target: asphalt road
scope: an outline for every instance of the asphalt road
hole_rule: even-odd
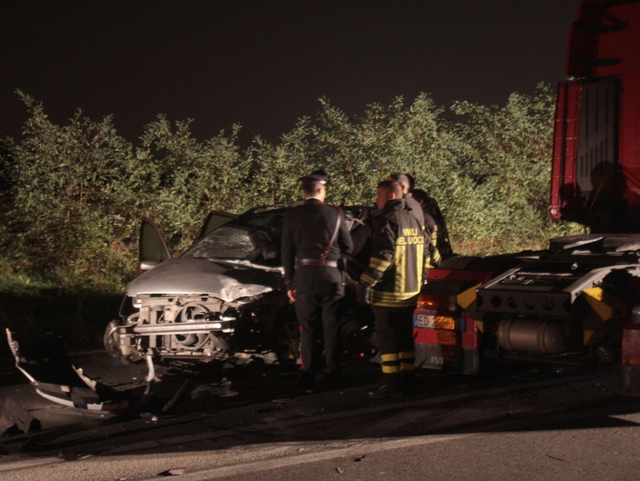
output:
[[[304,394],[297,392],[295,372],[255,361],[242,365],[227,364],[195,371],[158,368],[160,379],[148,401],[126,416],[109,417],[58,406],[40,397],[7,365],[0,374],[0,401],[11,397],[42,422],[42,432],[1,438],[0,479],[48,479],[134,480],[155,479],[165,470],[187,467],[181,479],[275,480],[374,479],[432,480],[479,479],[640,479],[640,460],[637,455],[640,415],[640,401],[617,395],[618,377],[614,368],[596,370],[523,366],[512,369],[499,368],[478,379],[431,371],[422,373],[420,393],[397,400],[373,401],[365,395],[378,376],[378,368],[364,359],[350,359],[343,388]],[[73,356],[88,375],[138,398],[144,389],[145,366],[123,366],[99,352]],[[239,395],[219,397],[230,390]],[[231,382],[220,384],[222,375]]]

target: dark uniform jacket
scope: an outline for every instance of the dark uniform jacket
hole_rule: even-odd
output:
[[[362,274],[360,281],[372,287],[371,294],[371,304],[375,306],[398,308],[415,306],[422,284],[427,246],[430,240],[414,216],[407,211],[405,199],[388,201],[374,225],[372,255],[369,265]]]
[[[427,215],[431,216],[435,222],[437,230],[432,235],[432,242],[437,248],[440,257],[439,261],[433,264],[437,266],[441,260],[447,259],[453,256],[453,253],[445,220],[436,200],[427,196],[427,197],[421,207],[425,216],[425,222]]]
[[[425,230],[430,239],[427,253],[428,257],[426,267],[429,268],[434,268],[439,266],[442,260],[442,258],[438,248],[439,232],[438,225],[435,220],[427,211],[423,211],[425,222]]]
[[[353,249],[353,244],[342,210],[338,207],[326,204],[314,198],[306,199],[304,204],[291,209],[285,214],[282,241],[282,258],[285,281],[288,289],[296,289],[311,288],[306,284],[312,282],[313,276],[303,276],[305,269],[317,268],[321,264],[320,259],[328,245],[335,229],[338,217],[340,217],[340,226],[338,234],[326,258],[327,262],[337,262],[340,258],[341,253],[350,254]],[[338,269],[330,267],[322,267],[328,282],[342,283],[342,274]],[[301,260],[317,260],[317,264],[313,266],[297,266]]]
[[[425,227],[425,220],[423,210],[421,204],[413,197],[411,193],[409,193],[404,195],[405,203],[406,201],[405,207],[409,212],[411,214],[415,217],[418,222],[420,226]]]

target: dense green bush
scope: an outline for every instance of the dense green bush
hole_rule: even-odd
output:
[[[229,136],[224,133],[203,142],[192,137],[189,121],[171,123],[163,115],[146,126],[138,147],[119,136],[110,117],[95,123],[80,111],[63,127],[48,120],[41,103],[19,92],[30,114],[21,142],[5,141],[0,157],[0,248],[0,274],[17,278],[38,276],[63,286],[67,284],[108,288],[121,287],[134,273],[139,221],[143,216],[152,218],[163,232],[173,253],[192,242],[209,210],[239,213],[253,206],[301,201],[298,178],[313,169],[323,168],[331,174],[330,203],[369,205],[374,201],[376,184],[394,171],[413,173],[418,186],[440,201],[456,251],[469,255],[543,247],[548,237],[576,231],[575,226],[551,222],[546,211],[548,194],[553,118],[553,94],[542,85],[533,96],[513,94],[503,108],[456,101],[449,112],[435,105],[428,94],[421,94],[408,106],[401,97],[387,105],[371,104],[361,117],[350,116],[324,98],[316,121],[305,117],[275,145],[257,137],[248,149],[238,147],[239,126],[233,126]]]

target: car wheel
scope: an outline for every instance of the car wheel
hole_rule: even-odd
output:
[[[107,326],[103,338],[103,344],[105,349],[110,356],[117,358],[121,356],[121,353],[119,343],[119,335],[117,329],[118,325],[117,321],[111,321]]]
[[[294,313],[285,313],[276,323],[272,338],[273,349],[278,357],[281,364],[295,366],[299,358],[299,329],[297,320]]]

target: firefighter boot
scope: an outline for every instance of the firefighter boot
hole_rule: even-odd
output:
[[[402,396],[403,392],[400,383],[400,373],[395,373],[393,374],[383,374],[383,379],[379,386],[367,393],[368,397],[373,399],[388,398],[397,398]]]
[[[411,394],[415,393],[417,389],[417,385],[416,378],[414,370],[403,370],[401,374],[401,386],[403,394]]]

